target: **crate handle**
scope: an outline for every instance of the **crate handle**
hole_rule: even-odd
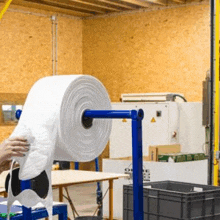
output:
[[[203,188],[198,187],[194,187],[194,190],[193,191],[199,192],[203,192]]]

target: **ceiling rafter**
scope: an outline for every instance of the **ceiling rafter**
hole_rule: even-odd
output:
[[[127,10],[125,9],[129,10],[134,9],[130,6],[128,6],[126,5],[121,3],[117,3],[112,1],[104,0],[84,0],[85,2],[89,2],[93,3],[97,5],[108,5],[108,7],[112,7],[117,8],[120,10]]]
[[[85,13],[94,14],[94,12],[92,10],[88,11],[89,10],[81,9],[73,8],[72,6],[68,5],[61,4],[56,2],[52,0],[22,0],[26,2],[31,2],[32,4],[32,2],[37,4],[50,6],[53,7],[61,8],[62,9],[75,11]]]
[[[88,5],[81,2],[68,0],[52,0],[61,4],[68,5],[72,6],[73,8],[84,9],[89,11],[93,10],[92,11],[99,13],[104,13],[108,12],[108,10],[100,7],[96,7],[92,5]]]
[[[62,0],[44,0],[42,1],[48,3],[48,5],[51,5],[56,4],[60,6],[60,7],[67,8],[71,8],[71,10],[74,10],[87,13],[91,13],[102,14],[106,12],[104,11],[98,10],[91,7],[87,8],[89,7],[80,6],[75,5],[72,1]],[[32,1],[36,2],[39,0],[25,0],[28,1]]]
[[[136,0],[136,1],[144,3],[148,3],[152,5],[153,2],[153,4],[162,5],[167,5],[167,0],[146,0],[148,1],[144,0]],[[130,0],[132,1],[134,0]]]
[[[32,2],[30,2],[22,0],[13,0],[12,4],[15,5],[17,5],[25,7],[39,9],[43,10],[48,11],[59,13],[75,16],[83,17],[92,16],[92,14],[90,13],[85,13],[77,11],[67,9],[59,8],[61,7],[50,6],[43,4],[36,3]]]
[[[121,1],[106,0],[99,0],[97,1],[102,1],[116,6],[119,7],[123,7],[129,9],[133,9],[134,7],[134,5],[123,4],[128,2],[123,1],[119,0]]]
[[[119,11],[121,10],[114,8],[110,7],[106,5],[100,5],[84,1],[85,0],[70,0],[68,1],[82,3],[84,5],[88,6],[92,6],[93,8],[93,6],[98,8],[105,9],[108,11],[120,12]]]
[[[48,11],[52,14],[54,13],[58,13],[75,16],[83,18],[93,16],[107,14],[114,12],[120,13],[121,12],[127,12],[146,8],[149,9],[156,7],[164,6],[181,5],[194,2],[202,1],[204,2],[209,0],[13,0],[11,4],[29,8],[33,8]],[[6,1],[4,0],[0,0],[0,4]]]
[[[136,5],[140,7],[148,7],[152,5],[152,4],[148,2],[150,1],[146,1],[132,0],[120,0],[120,1],[132,4]]]

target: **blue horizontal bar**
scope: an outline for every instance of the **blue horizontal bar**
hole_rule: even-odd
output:
[[[132,116],[132,111],[128,110],[87,110],[84,112],[84,116],[86,117],[95,118],[131,118]]]
[[[142,109],[138,109],[140,110],[87,110],[85,111],[83,116],[85,117],[92,118],[124,118],[128,118],[137,119],[138,118],[142,120],[144,115]]]

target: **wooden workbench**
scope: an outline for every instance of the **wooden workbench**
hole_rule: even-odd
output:
[[[113,220],[113,181],[118,179],[121,178],[126,178],[130,176],[126,174],[105,173],[103,172],[83,171],[73,170],[54,170],[56,171],[52,171],[52,187],[56,187],[59,188],[59,201],[62,202],[63,200],[63,187],[65,187],[77,184],[96,182],[105,181],[109,181],[109,220]],[[8,172],[7,170],[0,175],[0,193],[6,196],[4,185],[6,176],[7,176]]]

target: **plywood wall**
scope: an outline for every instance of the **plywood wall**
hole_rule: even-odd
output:
[[[209,5],[197,5],[163,10],[116,16],[85,20],[83,23],[83,72],[97,77],[104,83],[110,95],[112,101],[119,101],[121,93],[173,92],[183,93],[189,101],[202,101],[202,82],[210,65],[210,34]]]
[[[7,11],[0,23],[0,46],[1,50],[0,57],[0,94],[7,98],[6,102],[12,100],[16,97],[16,94],[27,94],[34,83],[39,79],[43,77],[52,75],[52,23],[50,15],[44,12],[44,16],[38,16],[35,14],[29,14],[18,12]],[[82,74],[82,20],[71,18],[58,17],[58,74]],[[1,142],[10,135],[14,128],[13,126],[0,126],[0,142]],[[10,96],[6,95],[9,92]]]
[[[0,90],[1,93],[27,93],[35,81],[44,76],[51,75],[52,71],[51,56],[51,22],[49,18],[42,17],[13,12],[7,12],[2,20],[0,27],[0,46],[1,50],[0,57],[0,72],[1,76],[0,81],[1,85]]]
[[[58,20],[58,75],[75,74],[82,74],[82,20],[76,19],[71,19],[59,17]]]

